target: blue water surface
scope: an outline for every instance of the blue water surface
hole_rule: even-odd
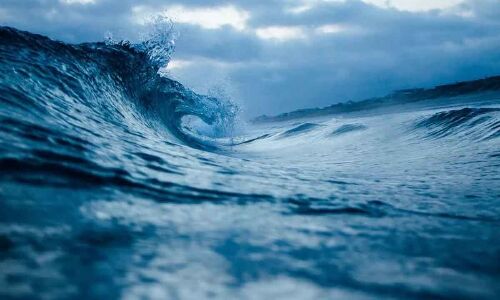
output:
[[[390,112],[363,112],[282,122],[250,124],[233,135],[207,136],[185,119],[195,118],[223,132],[234,125],[236,111],[231,104],[216,98],[199,95],[157,72],[158,68],[151,60],[151,48],[157,56],[159,49],[119,43],[70,45],[10,28],[0,28],[0,298],[6,299],[500,299],[500,94],[482,94],[401,107]]]

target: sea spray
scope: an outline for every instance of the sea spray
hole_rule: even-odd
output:
[[[153,15],[148,17],[138,29],[140,33],[138,38],[125,37],[123,33],[117,36],[111,31],[105,32],[104,41],[107,45],[121,45],[130,46],[140,51],[148,53],[150,63],[157,68],[160,75],[167,76],[166,69],[175,51],[175,45],[176,41],[179,36],[179,32],[175,28],[174,22],[166,16],[160,15]]]

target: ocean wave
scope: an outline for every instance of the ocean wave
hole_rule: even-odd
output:
[[[110,43],[90,43],[73,45],[51,40],[45,37],[6,27],[0,28],[0,53],[3,60],[1,65],[3,76],[0,85],[1,100],[4,104],[4,111],[10,111],[6,106],[15,108],[24,115],[45,116],[45,122],[64,123],[71,119],[75,121],[86,122],[85,118],[98,122],[121,126],[125,123],[140,123],[145,126],[150,126],[155,119],[163,124],[169,136],[191,147],[210,148],[212,145],[204,145],[204,141],[193,136],[181,127],[183,117],[190,115],[196,116],[208,124],[225,124],[234,121],[235,110],[233,105],[214,97],[200,95],[186,88],[181,84],[158,73],[169,61],[173,45],[167,35],[160,34],[161,26],[156,23],[154,32],[149,36],[150,40],[144,41],[136,45],[124,42]]]
[[[313,123],[304,123],[287,130],[279,135],[281,136],[279,137],[290,137],[305,133],[310,132],[317,128],[322,127],[322,125]]]
[[[425,117],[419,120],[415,123],[414,128],[425,130],[425,137],[435,139],[453,136],[465,136],[471,139],[486,140],[496,138],[500,136],[500,109],[496,108],[464,108],[462,109],[445,111],[436,113],[429,117]]]
[[[367,126],[366,126],[362,124],[344,124],[336,129],[330,134],[333,136],[337,136],[346,134],[351,132],[362,131],[367,129]]]

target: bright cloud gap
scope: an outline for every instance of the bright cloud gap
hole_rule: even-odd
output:
[[[96,0],[60,0],[61,3],[70,5],[75,4],[95,4],[96,2]]]
[[[302,39],[306,37],[304,30],[300,27],[273,26],[268,27],[260,28],[256,30],[257,37],[264,39],[268,39],[282,41],[297,39]]]
[[[167,6],[160,9],[161,14],[170,18],[176,23],[196,25],[206,29],[218,29],[224,26],[230,26],[240,31],[245,29],[250,15],[247,11],[237,8],[231,5],[212,7],[204,7],[192,8],[179,5],[174,5],[172,6]],[[153,9],[152,7],[139,5],[133,8],[134,19],[137,24],[144,24],[154,15],[158,15],[158,9]]]

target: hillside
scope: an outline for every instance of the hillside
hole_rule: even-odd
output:
[[[263,115],[251,120],[256,123],[278,121],[284,121],[293,119],[345,113],[390,107],[392,106],[429,100],[441,98],[450,98],[459,96],[492,91],[500,91],[500,76],[495,76],[471,81],[466,81],[437,86],[429,89],[418,88],[414,89],[408,89],[396,91],[384,97],[372,98],[356,102],[351,101],[344,103],[340,103],[322,108],[314,108],[298,110],[274,116],[269,116]]]

